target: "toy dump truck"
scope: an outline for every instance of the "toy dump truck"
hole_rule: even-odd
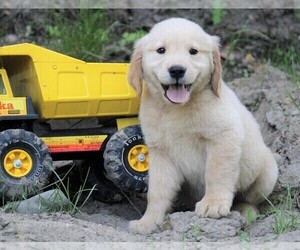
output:
[[[139,100],[127,82],[128,63],[89,63],[31,44],[26,43],[15,45],[0,47],[0,191],[3,196],[10,199],[25,193],[32,194],[44,187],[48,182],[53,169],[53,160],[62,159],[103,159],[103,162],[97,162],[96,172],[104,172],[120,188],[126,191],[143,192],[147,191],[148,152],[143,140],[143,136],[137,120]]]

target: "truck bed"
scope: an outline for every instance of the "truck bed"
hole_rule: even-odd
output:
[[[128,63],[91,63],[76,59],[32,44],[25,43],[15,45],[0,47],[0,59],[1,67],[6,69],[13,93],[14,97],[20,97],[31,96],[34,107],[41,119],[77,118],[86,117],[113,116],[132,116],[137,115],[139,106],[139,100],[134,91],[128,84],[127,79]]]

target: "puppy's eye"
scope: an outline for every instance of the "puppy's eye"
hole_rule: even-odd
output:
[[[192,48],[189,50],[189,52],[192,56],[193,55],[197,54],[198,52],[196,49]]]
[[[167,50],[163,47],[157,49],[157,53],[162,54],[164,54],[166,51]]]

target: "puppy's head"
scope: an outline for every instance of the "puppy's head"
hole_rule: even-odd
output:
[[[144,79],[148,90],[154,95],[161,95],[166,102],[171,103],[183,104],[189,101],[193,92],[198,92],[203,90],[207,85],[211,84],[213,92],[216,96],[220,96],[221,79],[222,71],[219,50],[219,38],[215,36],[211,36],[204,32],[200,26],[193,22],[180,18],[171,18],[155,25],[148,34],[136,42],[131,61],[128,77],[129,82],[136,91],[139,96],[142,92],[142,83]]]

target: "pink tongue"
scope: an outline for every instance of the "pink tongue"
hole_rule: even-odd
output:
[[[174,85],[169,85],[169,87],[167,91],[166,92],[166,97],[171,101],[175,103],[185,103],[189,100],[190,94],[185,88],[183,84],[178,84],[177,87],[174,83]]]

